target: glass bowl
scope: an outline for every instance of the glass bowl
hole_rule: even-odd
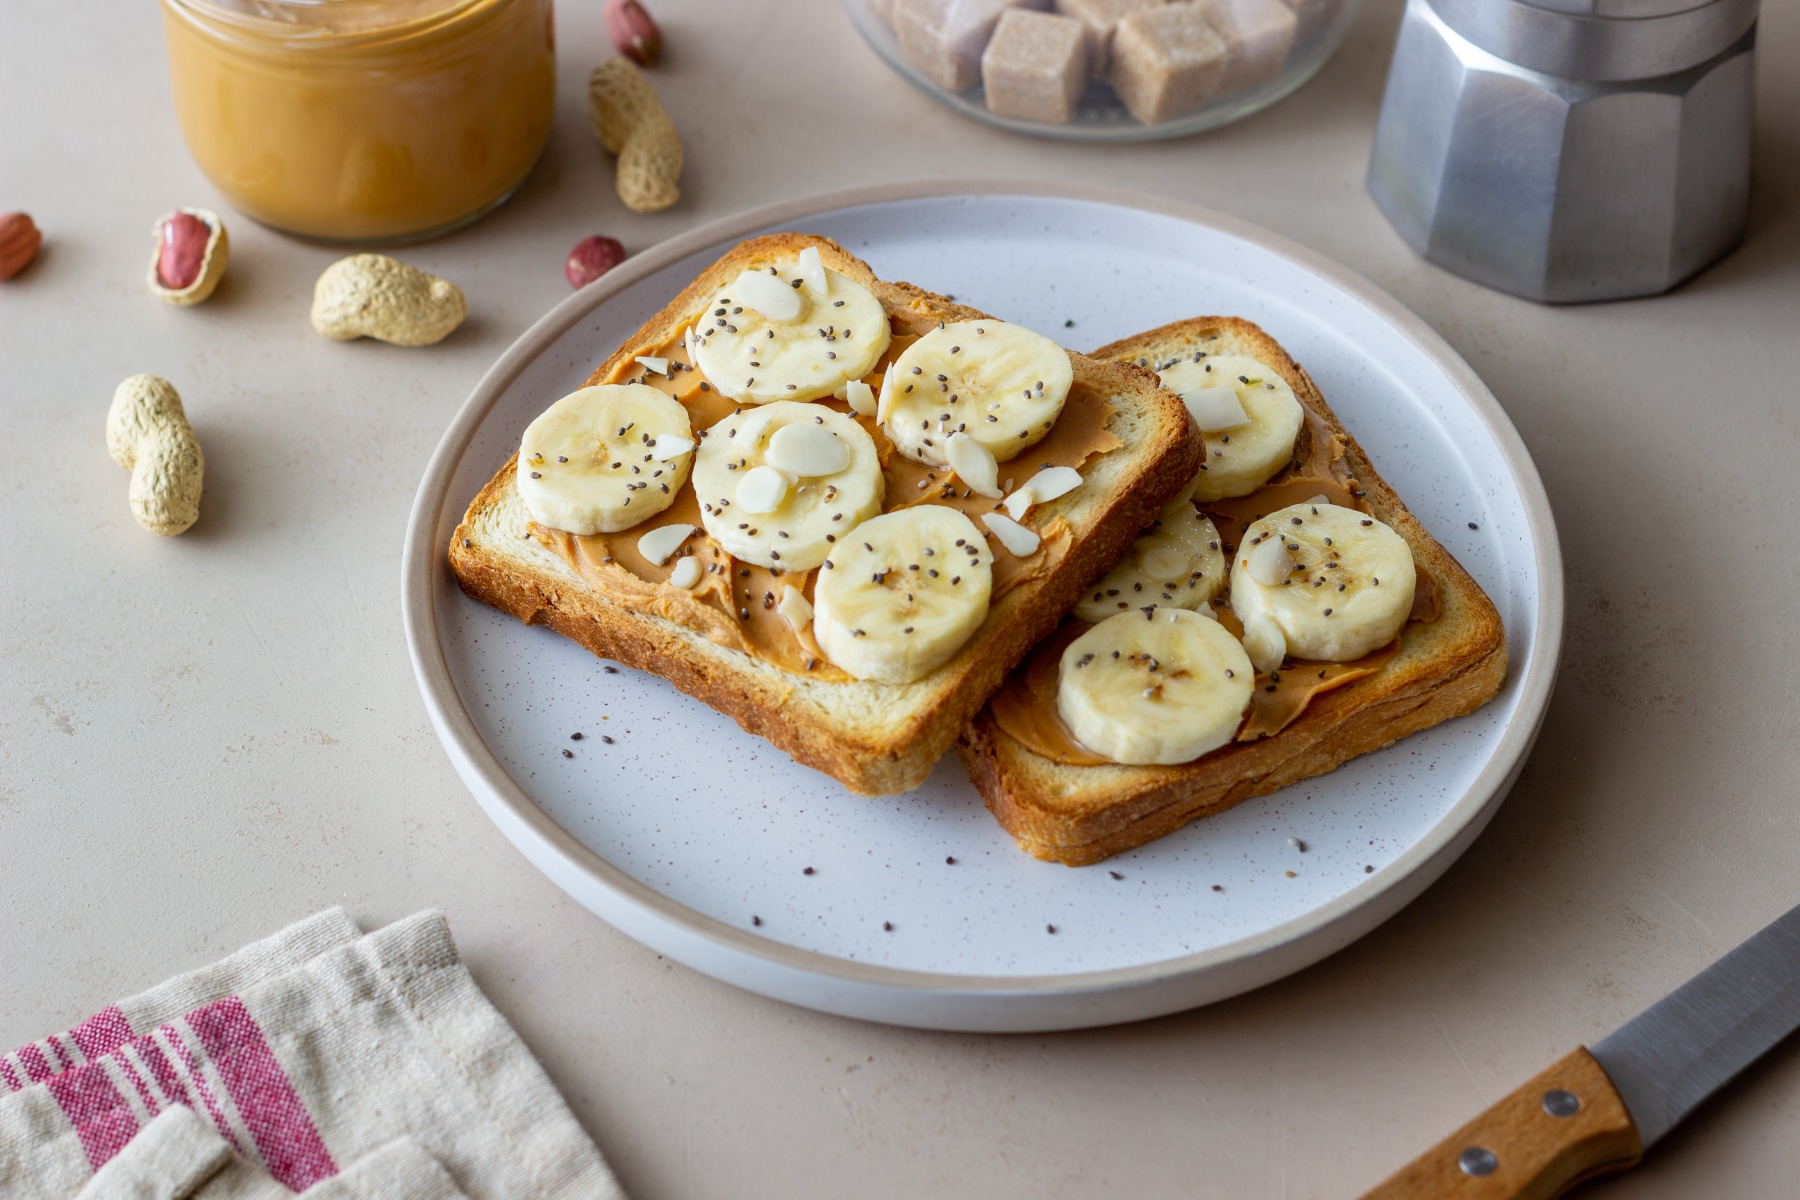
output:
[[[1071,141],[1122,142],[1176,137],[1223,125],[1266,107],[1298,89],[1320,69],[1344,40],[1360,0],[839,0],[853,24],[878,57],[928,95],[966,116],[1015,132]]]

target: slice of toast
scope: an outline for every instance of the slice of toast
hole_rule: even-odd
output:
[[[1429,576],[1438,603],[1436,620],[1408,622],[1396,653],[1372,675],[1315,696],[1299,717],[1271,736],[1255,741],[1233,742],[1190,763],[1168,766],[1070,765],[1036,753],[999,727],[991,707],[983,709],[958,743],[958,753],[992,813],[1028,854],[1069,865],[1088,865],[1168,834],[1195,819],[1224,811],[1243,801],[1332,770],[1345,761],[1484,704],[1499,689],[1507,664],[1505,633],[1492,602],[1456,560],[1414,518],[1331,411],[1309,376],[1269,335],[1247,320],[1204,316],[1172,324],[1104,346],[1094,357],[1154,367],[1199,352],[1251,356],[1280,372],[1308,413],[1305,436],[1333,436],[1341,443],[1342,462],[1369,512],[1396,530],[1409,543],[1421,576]]]
[[[831,775],[855,792],[879,796],[917,787],[1018,659],[1052,629],[1088,583],[1100,575],[1197,469],[1203,447],[1181,401],[1158,388],[1153,374],[1129,363],[1103,362],[1070,351],[1076,385],[1068,403],[1105,404],[1104,428],[1119,444],[1082,466],[1083,486],[1032,511],[1027,523],[1039,528],[1059,518],[1069,525],[1066,549],[1042,574],[1017,584],[994,601],[983,625],[949,661],[914,683],[891,684],[805,674],[710,640],[703,632],[639,607],[617,602],[532,537],[530,516],[514,486],[516,454],[474,498],[448,549],[451,566],[466,593],[530,624],[544,624],[603,657],[658,674],[808,765]],[[631,374],[636,356],[679,350],[682,332],[703,313],[706,301],[743,271],[794,259],[804,247],[816,246],[827,266],[867,287],[884,306],[894,335],[921,335],[943,321],[995,318],[909,284],[879,281],[867,265],[827,239],[789,232],[744,241],[697,277],[596,370],[588,383],[615,382]],[[1027,452],[1001,470],[1022,480],[1037,469]]]

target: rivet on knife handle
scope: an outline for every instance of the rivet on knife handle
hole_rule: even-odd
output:
[[[1621,1098],[1592,1054],[1579,1047],[1365,1195],[1364,1200],[1550,1200],[1583,1179],[1632,1166],[1642,1154],[1642,1143]]]

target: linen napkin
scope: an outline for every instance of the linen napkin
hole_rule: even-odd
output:
[[[376,1195],[438,1200],[535,1197],[624,1199],[617,1183],[536,1062],[460,963],[443,916],[427,911],[363,937],[342,910],[330,910],[202,969],[103,1010],[74,1028],[0,1057],[0,1108],[0,1195],[20,1200],[142,1197],[175,1200],[315,1194],[339,1200]]]
[[[97,1172],[79,1193],[76,1200],[282,1200],[294,1194],[257,1165],[233,1154],[230,1146],[209,1123],[188,1108],[177,1105],[163,1111]],[[305,1191],[306,1200],[469,1200],[441,1166],[412,1139],[401,1138],[357,1161],[341,1173]]]

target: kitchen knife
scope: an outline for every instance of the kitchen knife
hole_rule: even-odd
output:
[[[1688,982],[1590,1048],[1577,1048],[1365,1195],[1364,1200],[1548,1200],[1587,1178],[1633,1166],[1645,1151],[1717,1089],[1800,1026],[1800,909],[1797,905]]]

